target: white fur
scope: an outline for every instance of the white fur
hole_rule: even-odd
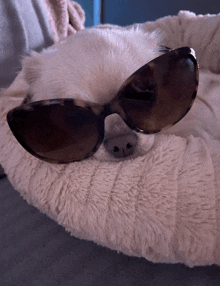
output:
[[[34,100],[38,100],[56,98],[78,98],[89,101],[103,103],[108,101],[115,96],[118,90],[125,79],[140,67],[160,54],[157,49],[158,39],[155,33],[147,34],[137,29],[129,30],[131,31],[91,28],[79,32],[75,35],[70,37],[63,43],[57,44],[40,54],[34,53],[29,57],[24,59],[23,66],[27,80],[31,83],[30,91],[34,96]]]

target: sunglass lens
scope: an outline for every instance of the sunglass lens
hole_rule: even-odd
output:
[[[138,70],[126,80],[119,92],[119,97],[121,101],[121,105],[127,117],[127,122],[132,128],[145,133],[156,133],[160,131],[164,128],[175,124],[185,116],[190,109],[196,96],[198,84],[198,68],[194,50],[187,47],[183,47],[169,52],[153,60]]]
[[[104,131],[101,123],[99,123],[97,117],[89,108],[85,108],[74,105],[74,101],[66,99],[67,100],[58,100],[42,101],[29,104],[15,108],[8,113],[7,117],[8,123],[14,135],[22,146],[33,155],[41,159],[54,163],[68,163],[84,159],[91,156],[94,153],[101,143],[104,136]]]

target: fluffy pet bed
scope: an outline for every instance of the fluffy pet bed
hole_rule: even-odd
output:
[[[15,91],[14,96],[0,96],[0,161],[13,186],[28,202],[53,219],[73,235],[80,238],[94,241],[99,244],[127,254],[142,257],[154,262],[183,263],[189,266],[202,265],[220,264],[220,141],[216,139],[207,141],[203,139],[191,136],[184,138],[173,135],[154,135],[151,148],[146,155],[122,161],[113,161],[108,157],[98,155],[86,160],[65,165],[52,164],[38,160],[23,149],[13,136],[6,122],[6,113],[12,108],[19,105],[23,99]],[[197,16],[189,12],[181,12],[176,16],[171,16],[160,19],[154,22],[147,22],[139,26],[146,31],[161,29],[164,33],[164,45],[175,48],[188,45],[196,50],[197,58],[201,69],[208,69],[213,77],[206,92],[213,98],[218,97],[220,90],[220,51],[219,43],[220,39],[220,15]],[[220,131],[219,116],[216,120]],[[214,81],[215,85],[214,92],[212,86]]]

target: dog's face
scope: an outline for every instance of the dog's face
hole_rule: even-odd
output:
[[[108,28],[100,26],[83,30],[39,54],[34,52],[29,56],[24,58],[22,65],[22,70],[9,88],[3,91],[3,96],[26,96],[33,101],[60,98],[66,98],[79,99],[103,105],[111,101],[117,94],[125,80],[142,66],[154,59],[156,59],[147,66],[155,72],[154,66],[157,57],[162,55],[160,47],[163,35],[157,33],[147,34],[137,28],[129,29],[119,28]],[[213,137],[219,139],[219,128],[215,121],[219,112],[219,101],[214,92],[212,97],[207,95],[207,87],[213,81],[213,74],[200,71],[200,81],[197,98],[189,112],[191,101],[186,104],[188,112],[179,122],[171,127],[176,121],[172,118],[168,129],[160,128],[161,133],[166,135],[171,134],[186,138],[191,135],[208,140]],[[131,130],[118,114],[111,114],[105,118],[105,136],[102,144],[93,156],[100,160],[121,160],[146,154],[154,144],[157,135],[147,135]],[[177,106],[182,110],[182,106],[186,102],[177,100],[171,107],[174,95],[182,89],[185,98],[186,85],[192,87],[192,93],[188,92],[190,100],[195,97],[198,82],[197,78],[189,80],[188,73],[191,68],[185,69],[186,60],[182,62],[184,71],[186,70],[185,76],[181,77],[182,86],[179,85],[179,81],[175,79],[177,62],[173,60],[174,64],[157,66],[157,72],[162,72],[166,79],[163,89],[169,81],[169,91],[161,94],[162,104],[165,108],[161,109],[162,117],[158,119],[158,113],[153,114],[153,118],[150,123],[154,124],[157,120],[160,122],[169,117],[169,113],[162,113],[167,109],[178,110]],[[170,86],[173,86],[173,95],[170,91]],[[137,85],[135,91],[140,92]],[[198,64],[194,64],[195,71]],[[162,105],[158,104],[159,110]]]
[[[34,101],[57,98],[70,98],[79,99],[102,104],[109,102],[117,93],[123,82],[134,72],[139,68],[161,54],[158,48],[159,43],[159,39],[156,33],[150,34],[146,34],[137,29],[126,30],[120,29],[104,29],[92,28],[79,32],[73,36],[69,37],[65,41],[55,45],[41,53],[33,53],[30,57],[26,57],[23,62],[23,70],[25,78],[29,86],[29,92],[32,96],[32,101]],[[118,115],[114,114],[109,116],[105,120],[105,137],[103,143],[95,155],[101,159],[109,157],[109,159],[122,158],[129,156],[137,156],[146,152],[152,146],[154,139],[154,135],[147,135],[138,134],[130,129]]]

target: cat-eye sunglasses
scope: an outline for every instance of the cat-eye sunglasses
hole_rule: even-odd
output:
[[[9,111],[7,115],[7,120],[11,130],[18,141],[25,149],[33,155],[42,160],[53,163],[68,163],[85,159],[92,156],[98,149],[104,138],[104,121],[107,116],[116,112],[130,128],[138,132],[149,134],[157,133],[175,124],[183,118],[190,109],[196,97],[198,84],[198,67],[194,50],[188,47],[183,47],[173,50],[171,50],[147,63],[135,72],[124,82],[114,98],[109,102],[103,105],[92,103],[86,101],[75,99],[65,98],[45,100],[29,103],[25,103]]]

